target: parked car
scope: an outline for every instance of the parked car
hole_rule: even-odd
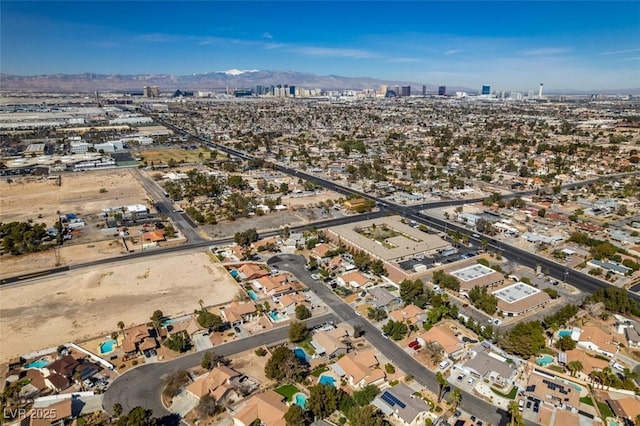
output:
[[[457,378],[458,381],[462,381],[466,375],[464,374],[460,374]]]
[[[319,280],[321,279],[321,275],[317,274],[313,273],[315,274],[311,274],[311,278],[315,280]]]
[[[386,333],[382,332],[381,334],[383,338],[388,339],[389,337]]]
[[[419,345],[412,346],[414,347],[412,349],[415,351],[419,351],[417,350],[421,349],[421,345],[417,344]]]
[[[241,329],[237,326],[236,327],[235,325],[234,330],[236,333],[241,333]]]
[[[468,384],[470,385],[474,383],[475,379],[472,377],[470,377],[467,381]]]
[[[419,342],[416,340],[415,340],[411,342],[407,345],[411,348],[412,348],[417,345],[419,345]]]

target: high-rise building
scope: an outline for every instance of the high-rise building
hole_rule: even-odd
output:
[[[487,85],[483,85],[482,88],[481,94],[484,95],[490,95],[491,93],[491,86]]]
[[[427,95],[427,87],[428,86],[424,85],[422,87],[422,95],[423,97]]]
[[[256,85],[256,95],[263,95],[265,93],[265,89],[263,85]]]
[[[538,98],[541,99],[543,98],[543,83],[540,83],[539,87],[539,91]]]
[[[289,95],[295,97],[296,95],[296,86],[292,85],[293,86],[289,86]]]
[[[143,91],[143,95],[146,97],[159,97],[160,95],[160,91],[159,86],[144,86]]]
[[[401,96],[404,97],[410,97],[411,95],[411,86],[402,86],[401,89]]]
[[[439,86],[438,89],[438,95],[441,96],[445,96],[446,94],[446,86]]]

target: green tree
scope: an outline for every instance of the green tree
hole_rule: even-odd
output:
[[[366,405],[364,406],[357,406],[353,407],[348,411],[347,416],[351,425],[354,426],[382,426],[385,424],[385,420],[382,414],[378,409],[372,405]]]
[[[462,394],[459,388],[454,388],[450,393],[449,397],[449,401],[453,407],[454,412],[455,411],[460,403],[462,399]]]
[[[292,404],[289,408],[284,418],[287,426],[305,426],[310,424],[312,419],[308,412],[303,409],[297,404]]]
[[[283,381],[299,381],[303,379],[307,372],[307,367],[303,364],[301,362],[289,348],[285,346],[278,346],[273,352],[271,357],[265,365],[265,375],[269,378],[280,382]]]
[[[325,384],[321,385],[317,385],[310,388],[310,395],[307,401],[307,406],[316,418],[322,419],[327,417],[337,410],[343,397],[343,391],[340,390],[329,384]]]
[[[196,409],[198,416],[204,418],[213,416],[218,413],[222,411],[224,408],[218,404],[214,397],[208,394],[204,394],[200,399]]]
[[[545,341],[544,330],[539,321],[531,321],[529,322],[523,322],[519,323],[506,333],[502,337],[499,342],[504,350],[508,352],[522,357],[526,359],[534,355],[538,355],[540,351],[545,345]]]
[[[197,321],[200,326],[207,329],[212,328],[217,331],[219,331],[223,328],[224,324],[223,320],[220,316],[207,311],[200,311],[197,316]]]
[[[374,385],[368,385],[357,391],[353,392],[352,397],[356,405],[360,406],[364,406],[369,404],[373,401],[380,391],[378,387]]]
[[[413,304],[421,308],[425,308],[428,303],[428,299],[425,288],[423,283],[419,279],[414,281],[408,280],[403,280],[400,285],[400,297],[402,301],[406,304]]]
[[[141,407],[134,407],[126,416],[121,416],[117,422],[117,426],[156,426],[157,422],[156,418],[151,414],[153,414],[152,410],[148,410]]]
[[[296,319],[301,320],[307,320],[305,319],[311,318],[312,314],[310,310],[304,305],[297,305],[295,309],[295,313]]]
[[[164,343],[165,346],[174,351],[182,353],[187,351],[190,347],[189,340],[181,334],[175,334],[169,337]]]
[[[571,339],[571,336],[561,336],[558,340],[555,345],[557,349],[564,352],[565,351],[575,349],[576,345],[575,341]]]
[[[124,332],[125,325],[123,321],[119,321],[117,324],[117,327],[121,330],[123,341],[125,337]]]
[[[575,377],[576,374],[583,371],[584,369],[582,362],[575,360],[573,361],[568,362],[567,367],[567,368],[570,372],[572,377]]]
[[[119,403],[115,403],[113,406],[113,412],[116,417],[119,417],[122,413],[123,412],[123,408],[121,404]]]
[[[404,338],[408,333],[409,329],[406,323],[399,321],[390,320],[389,322],[382,327],[383,331],[394,340],[400,340]]]
[[[441,372],[437,372],[436,375],[436,382],[438,385],[438,394],[437,401],[439,404],[441,400],[445,390],[448,385],[448,382],[446,378]]]
[[[369,307],[367,311],[367,317],[372,320],[375,321],[381,321],[387,318],[388,317],[387,313],[383,308],[379,308]]]
[[[515,401],[510,402],[508,407],[508,411],[510,418],[510,426],[524,426],[525,424],[520,412],[518,403]]]
[[[308,338],[310,333],[309,329],[307,327],[306,323],[302,321],[295,321],[295,320],[290,323],[288,336],[290,341],[294,343],[300,342]]]

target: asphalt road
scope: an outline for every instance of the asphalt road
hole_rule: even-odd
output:
[[[305,260],[303,256],[285,254],[272,257],[267,263],[292,273],[313,291],[345,322],[362,327],[365,332],[365,337],[376,349],[390,359],[399,368],[407,373],[411,373],[420,384],[437,393],[438,389],[434,373],[427,369],[423,365],[392,341],[383,337],[378,329],[362,317],[356,315],[354,310],[334,293],[328,286],[311,278],[310,272],[304,269]],[[509,416],[504,410],[498,409],[489,403],[471,394],[464,392],[461,388],[463,395],[460,407],[464,411],[468,412],[485,421],[495,425],[506,425],[509,421]]]
[[[163,380],[172,373],[181,370],[185,370],[199,365],[200,365],[204,351],[197,352],[169,361],[143,365],[129,371],[115,379],[107,389],[104,395],[103,404],[106,411],[113,413],[113,405],[117,402],[121,404],[125,413],[138,406],[152,410],[155,417],[162,417],[171,415],[162,405],[160,397],[163,387]],[[265,345],[270,345],[287,340],[288,332],[288,327],[280,327],[263,333],[217,346],[209,349],[223,356],[228,356]],[[338,321],[334,314],[327,314],[307,320],[309,326],[319,325],[327,321]]]

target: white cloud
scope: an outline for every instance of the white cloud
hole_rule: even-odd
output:
[[[414,63],[419,62],[422,60],[418,58],[406,57],[399,57],[397,58],[393,58],[389,59],[389,62],[398,63]]]
[[[522,55],[527,56],[547,56],[558,55],[567,53],[571,50],[563,47],[561,48],[539,48],[526,50],[521,52]]]
[[[613,51],[601,52],[600,55],[614,55],[628,53],[640,51],[640,48],[631,48],[633,49],[629,49]]]
[[[262,34],[262,38],[271,39],[273,39],[273,37],[269,32],[265,32]]]
[[[151,33],[149,34],[144,34],[136,37],[136,41],[137,40],[145,42],[160,43],[175,42],[179,41],[184,40],[184,37],[169,34],[157,33]]]
[[[456,54],[463,51],[463,49],[452,49],[445,51],[444,54],[447,55],[447,56]]]
[[[311,56],[354,58],[358,59],[363,58],[373,58],[379,56],[366,50],[355,49],[335,48],[331,48],[312,46],[302,46],[298,47],[292,47],[291,51],[304,55]]]

